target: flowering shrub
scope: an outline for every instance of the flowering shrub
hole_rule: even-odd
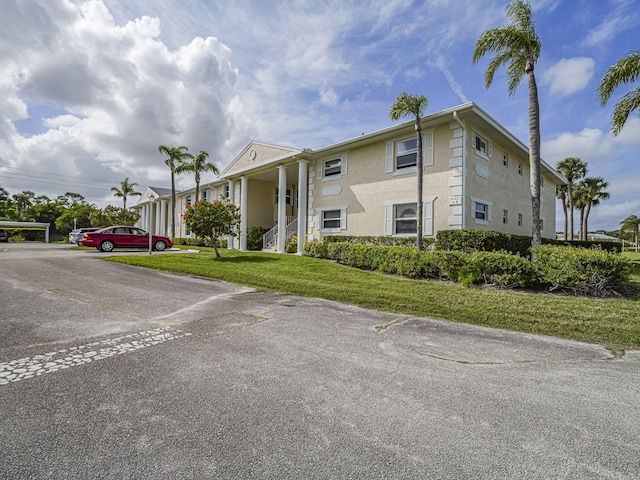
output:
[[[240,226],[240,215],[239,208],[227,199],[221,196],[221,198],[212,202],[201,200],[189,206],[182,216],[183,220],[190,231],[194,232],[197,237],[210,240],[214,248],[217,257],[220,257],[218,250],[218,238],[230,235],[237,235],[239,224]]]

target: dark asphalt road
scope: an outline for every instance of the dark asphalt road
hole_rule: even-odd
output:
[[[258,292],[226,283],[101,262],[97,251],[72,251],[64,245],[0,244],[0,479],[436,479],[640,479],[640,352],[632,351],[617,359],[603,347],[432,320],[377,312],[321,300]]]

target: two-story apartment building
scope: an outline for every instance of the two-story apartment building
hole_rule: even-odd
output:
[[[309,240],[319,240],[328,234],[416,236],[417,145],[414,122],[410,121],[316,150],[285,147],[253,141],[232,161],[217,180],[200,188],[209,199],[222,195],[233,200],[241,209],[241,234],[229,244],[242,250],[246,249],[246,235],[249,225],[273,229],[265,238],[266,245],[284,253],[287,238],[294,234]],[[474,103],[467,104],[425,116],[422,120],[424,169],[423,173],[423,223],[425,236],[434,236],[438,230],[467,228],[496,230],[522,235],[531,235],[532,227],[528,148]],[[555,238],[555,188],[566,181],[552,168],[542,161],[541,215],[543,237]],[[158,233],[170,233],[169,196],[160,195],[160,205],[150,202],[148,189],[135,207],[142,213],[141,226],[147,226],[152,216]],[[191,190],[178,193],[176,236],[188,235],[179,216],[195,193]],[[298,242],[298,251],[302,252],[302,242]]]

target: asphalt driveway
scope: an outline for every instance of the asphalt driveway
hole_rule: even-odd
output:
[[[98,251],[73,251],[63,245],[0,243],[0,478],[121,479],[284,479],[364,478],[369,479],[541,479],[640,478],[640,352],[616,356],[599,346],[367,310],[327,301],[261,292],[228,283],[98,261]]]

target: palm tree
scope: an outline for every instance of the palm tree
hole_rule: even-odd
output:
[[[175,217],[176,203],[175,180],[176,168],[183,163],[185,159],[190,157],[187,146],[169,147],[162,145],[160,145],[157,150],[168,157],[164,161],[171,171],[171,210],[172,214],[171,219],[171,236],[175,238]]]
[[[604,181],[602,177],[584,178],[577,186],[578,194],[576,200],[581,208],[581,240],[587,240],[588,230],[588,220],[592,206],[599,205],[601,200],[605,200],[610,198],[610,194],[604,190],[609,187],[609,182]]]
[[[632,82],[636,80],[640,77],[640,51],[632,51],[629,55],[621,59],[606,71],[601,81],[597,91],[601,106],[605,106],[615,89],[622,84]],[[612,132],[614,136],[618,135],[624,126],[631,112],[640,108],[640,87],[636,87],[624,95],[616,104],[614,108],[612,120]]]
[[[635,247],[635,251],[638,252],[638,236],[640,229],[640,219],[635,215],[631,215],[620,222],[621,228],[620,227],[621,233],[630,232],[634,234]]]
[[[123,199],[123,209],[126,210],[126,204],[128,196],[140,196],[142,192],[135,191],[135,188],[138,184],[134,182],[129,184],[129,177],[126,177],[120,184],[120,188],[112,187],[111,189],[114,193],[114,197],[118,197]]]
[[[529,140],[530,182],[533,226],[532,231],[532,246],[541,245],[540,198],[540,116],[537,86],[534,73],[534,68],[541,52],[541,43],[535,31],[530,4],[522,0],[516,0],[506,6],[506,13],[513,23],[507,26],[492,29],[484,32],[476,42],[472,61],[475,63],[487,53],[492,52],[496,54],[489,63],[485,75],[485,81],[487,89],[492,84],[496,70],[505,65],[507,74],[509,95],[514,94],[524,74],[528,76],[529,110]]]
[[[563,208],[564,218],[564,240],[568,240],[568,216],[567,185],[558,185],[556,188],[556,196],[561,202]]]
[[[195,202],[197,202],[199,198],[199,188],[201,177],[201,173],[207,172],[211,172],[217,175],[220,173],[219,169],[212,163],[206,162],[209,155],[206,151],[200,151],[197,155],[189,157],[190,161],[183,163],[176,168],[176,173],[179,174],[185,172],[193,172],[195,176],[196,191],[195,192]]]
[[[22,221],[22,213],[27,209],[32,206],[35,196],[34,192],[30,191],[25,191],[13,195],[12,199],[14,204],[16,208],[17,216],[17,221]]]
[[[556,168],[567,180],[567,198],[570,216],[570,239],[574,239],[574,206],[573,189],[574,181],[584,177],[587,172],[587,164],[576,157],[569,157],[558,162]]]
[[[423,112],[427,107],[428,103],[427,97],[422,95],[412,95],[402,91],[397,97],[389,112],[390,118],[395,121],[403,117],[411,116],[415,118],[415,129],[417,137],[417,156],[416,160],[417,174],[417,233],[416,246],[418,250],[422,250],[423,246],[423,157],[421,125],[421,116]]]

